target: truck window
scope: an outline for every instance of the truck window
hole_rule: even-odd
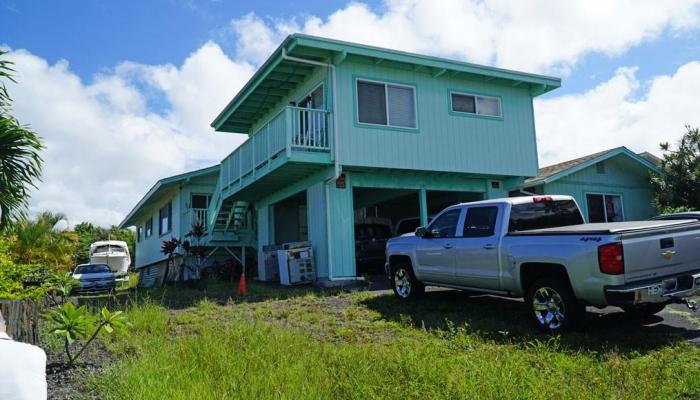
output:
[[[457,208],[448,211],[442,214],[438,217],[430,224],[429,229],[434,237],[454,237],[456,233],[456,229],[459,219],[461,213],[461,209]]]
[[[486,207],[472,207],[468,208],[463,231],[463,237],[488,237],[494,235],[496,221],[498,213],[498,207],[492,206],[488,206]]]
[[[540,229],[582,224],[584,223],[582,216],[576,204],[573,200],[559,200],[557,201],[548,201],[519,204],[512,206],[510,215],[508,232],[513,232]]]

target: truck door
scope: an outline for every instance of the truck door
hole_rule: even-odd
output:
[[[454,208],[446,211],[437,216],[427,228],[430,233],[427,237],[419,238],[416,250],[416,255],[418,263],[417,270],[417,275],[423,280],[434,281],[438,283],[447,283],[454,284],[455,251],[454,247],[455,243],[457,230],[463,213],[463,208]]]
[[[495,226],[500,226],[500,215],[498,206],[476,206],[467,208],[462,231],[459,237],[455,239],[455,278],[459,285],[489,289],[499,289],[499,270],[498,249],[499,241]]]

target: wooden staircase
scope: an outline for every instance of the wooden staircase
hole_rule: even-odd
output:
[[[244,201],[237,201],[229,199],[222,202],[218,210],[214,210],[216,217],[212,225],[212,232],[217,233],[235,232],[245,228],[247,228],[246,223],[246,215],[249,207],[249,203]]]

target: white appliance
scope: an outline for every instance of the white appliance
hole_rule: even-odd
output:
[[[280,245],[267,245],[263,247],[264,270],[259,272],[257,279],[261,281],[279,281],[280,277],[279,274],[278,251],[284,247]]]
[[[106,241],[98,241],[91,244],[89,252],[90,263],[107,264],[118,279],[124,279],[128,280],[128,270],[131,263],[130,255],[127,243],[123,241],[110,240]]]
[[[313,257],[313,250],[310,242],[297,242],[295,243],[288,243],[282,246],[282,249],[277,250],[277,259],[279,267],[279,277],[281,285],[295,285],[312,283],[316,279]]]

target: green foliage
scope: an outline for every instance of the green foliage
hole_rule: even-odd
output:
[[[426,319],[444,320],[445,315],[477,316],[475,300],[466,300],[470,304],[443,304],[436,310],[435,304],[400,306],[388,295],[360,293],[326,297],[299,297],[280,301],[272,300],[226,307],[205,300],[189,310],[169,311],[150,302],[133,306],[127,312],[134,326],[109,345],[120,359],[114,367],[90,380],[101,399],[203,399],[238,398],[266,399],[558,399],[643,398],[647,399],[696,398],[700,395],[700,378],[695,367],[700,361],[700,348],[666,338],[667,345],[625,352],[612,345],[609,349],[598,351],[573,348],[562,338],[535,337],[520,340],[507,332],[498,333],[492,338],[468,324],[448,323],[438,329],[427,329],[415,324],[409,316],[385,315],[375,311],[380,307],[400,307],[406,313],[417,307],[426,312]],[[598,332],[583,334],[569,341],[575,343],[588,341],[603,344],[621,336]],[[487,309],[483,311],[486,319],[500,321],[510,314]],[[649,340],[649,331],[632,332],[625,336],[637,336],[642,344]],[[511,327],[521,322],[515,318],[507,321]]]
[[[8,250],[14,262],[21,264],[40,264],[51,268],[58,272],[66,272],[71,270],[74,265],[74,257],[77,246],[77,236],[72,232],[63,232],[54,230],[54,226],[60,221],[66,218],[62,213],[41,212],[34,220],[23,220],[15,224],[5,232],[9,245]]]
[[[88,222],[83,222],[78,224],[73,228],[78,237],[78,244],[76,252],[76,264],[89,263],[89,248],[92,243],[102,240],[113,240],[126,241],[131,255],[135,255],[135,235],[133,231],[126,229],[120,229],[114,225],[109,228],[105,228],[94,225]]]
[[[10,115],[11,100],[6,87],[4,79],[14,82],[11,73],[13,72],[10,61],[0,59],[0,161],[0,214],[0,230],[7,228],[10,224],[25,218],[30,190],[36,187],[35,182],[40,179],[43,161],[39,153],[44,147],[39,137],[26,126],[22,126],[15,118]],[[0,58],[6,53],[0,51]]]
[[[670,143],[662,143],[661,148],[664,152],[661,164],[663,175],[652,176],[652,183],[656,191],[656,199],[657,207],[661,213],[666,213],[671,210],[700,210],[700,130],[686,125],[686,132],[680,140],[676,149],[671,149]]]
[[[45,316],[51,325],[49,333],[58,336],[64,343],[64,349],[71,367],[84,351],[94,340],[102,330],[109,334],[113,333],[117,329],[122,329],[130,325],[122,311],[110,311],[104,306],[97,315],[93,315],[86,310],[85,306],[77,307],[71,303],[65,303],[64,305],[51,311]],[[71,347],[76,341],[87,338],[87,341],[79,347],[77,353],[72,353]],[[88,332],[92,329],[92,333],[88,337]]]

